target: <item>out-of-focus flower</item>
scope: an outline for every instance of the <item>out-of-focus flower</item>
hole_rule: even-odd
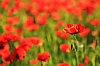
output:
[[[91,20],[90,23],[91,25],[96,26],[100,24],[100,21],[96,18],[95,18]]]
[[[60,46],[60,50],[62,50],[64,52],[70,52],[70,46],[67,44],[61,44]]]
[[[0,56],[4,55],[4,54],[7,50],[8,52],[10,48],[8,44],[6,43],[4,43],[0,42]]]
[[[78,7],[74,8],[73,9],[73,14],[76,16],[80,16],[82,12],[82,9]]]
[[[85,58],[84,56],[84,63],[87,64],[88,64],[89,60],[87,55]]]
[[[34,20],[33,17],[29,16],[25,19],[24,27],[25,29],[30,31],[37,30],[38,29],[38,25],[34,24]]]
[[[92,36],[97,36],[99,32],[97,31],[99,30],[96,30],[92,31],[91,35],[92,33]]]
[[[31,39],[32,38],[24,38],[20,39],[20,41],[21,45],[18,46],[22,48],[26,51],[29,50],[33,45],[33,43]]]
[[[2,36],[5,40],[10,41],[16,41],[20,40],[20,36],[19,36],[15,34],[2,34]]]
[[[20,21],[19,17],[15,16],[13,17],[8,17],[6,18],[6,22],[12,25],[15,25],[19,23]]]
[[[3,64],[4,63],[6,63],[10,64],[13,60],[13,58],[11,54],[7,52],[5,52],[2,57]]]
[[[0,21],[2,18],[2,14],[0,12]]]
[[[66,25],[64,21],[60,20],[59,20],[55,26],[55,30],[61,29],[59,28],[62,27]]]
[[[76,65],[79,66],[84,66],[84,65],[80,63],[81,64]]]
[[[23,48],[17,47],[19,48],[15,48],[12,53],[14,61],[15,60],[23,60],[25,57],[26,52]]]
[[[95,47],[97,43],[95,39],[90,45],[92,48],[96,48]]]
[[[10,16],[17,13],[17,9],[16,11],[15,7],[9,7],[8,9],[7,16]]]
[[[71,66],[69,64],[65,63],[61,63],[56,66]]]
[[[64,30],[64,32],[71,34],[75,34],[83,32],[85,28],[84,27],[81,23],[77,23],[79,24],[68,24],[67,23],[66,28],[62,29]]]
[[[15,31],[15,28],[11,25],[8,24],[4,25],[4,31],[8,33],[11,33]]]
[[[41,38],[37,37],[32,37],[31,40],[32,43],[37,45],[39,47],[43,45],[43,42]]]
[[[63,38],[64,39],[68,38],[68,34],[63,32],[64,31],[57,30],[56,33],[57,36]]]
[[[38,53],[37,59],[40,61],[44,61],[44,62],[48,61],[48,60],[50,56],[49,52],[42,52]]]
[[[44,25],[48,22],[47,21],[44,17],[40,16],[36,16],[36,22],[40,25]]]
[[[23,30],[20,28],[16,28],[16,32],[19,36],[20,35],[23,33]]]
[[[0,65],[1,66],[5,66],[7,65],[3,63],[1,64]]]
[[[60,18],[60,14],[57,12],[52,12],[52,18],[55,20],[59,20]]]
[[[31,64],[37,64],[39,62],[36,60],[32,59],[28,62]]]
[[[1,8],[6,9],[4,10],[8,9],[8,5],[10,2],[10,0],[3,0],[1,4]]]
[[[87,36],[89,34],[90,30],[90,28],[85,28],[83,32],[79,33],[80,36],[83,37]]]

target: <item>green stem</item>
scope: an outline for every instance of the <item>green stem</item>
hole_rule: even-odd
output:
[[[43,62],[41,60],[41,66],[43,66]]]
[[[75,52],[76,58],[76,66],[78,63],[78,51],[77,53],[78,49],[75,49],[79,47],[76,45],[76,46],[74,45],[79,43],[78,42],[76,36],[74,34],[74,40],[72,42],[73,48]]]
[[[78,64],[78,53],[75,47],[75,45],[76,44],[72,43],[73,44],[73,48],[75,52],[76,58],[76,64]]]

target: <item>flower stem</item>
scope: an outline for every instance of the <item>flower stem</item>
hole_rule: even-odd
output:
[[[74,34],[74,39],[72,41],[72,45],[75,52],[76,60],[76,66],[78,63],[78,53],[77,50],[79,49],[75,49],[79,47],[75,44],[79,44],[78,43],[76,36]],[[75,47],[75,45],[76,45],[76,46]]]
[[[75,47],[74,42],[73,44],[73,48],[75,52],[76,58],[76,64],[78,64],[78,53]]]
[[[41,66],[43,66],[43,62],[41,60]]]

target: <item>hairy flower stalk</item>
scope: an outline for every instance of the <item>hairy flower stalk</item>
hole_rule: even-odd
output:
[[[79,62],[78,53],[78,44],[77,46],[78,42],[75,35],[74,34],[74,38],[75,39],[71,40],[72,48],[75,52],[76,60],[76,66]]]

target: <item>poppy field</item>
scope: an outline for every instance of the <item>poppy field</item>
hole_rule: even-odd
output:
[[[100,66],[100,19],[100,0],[0,0],[0,66]]]

